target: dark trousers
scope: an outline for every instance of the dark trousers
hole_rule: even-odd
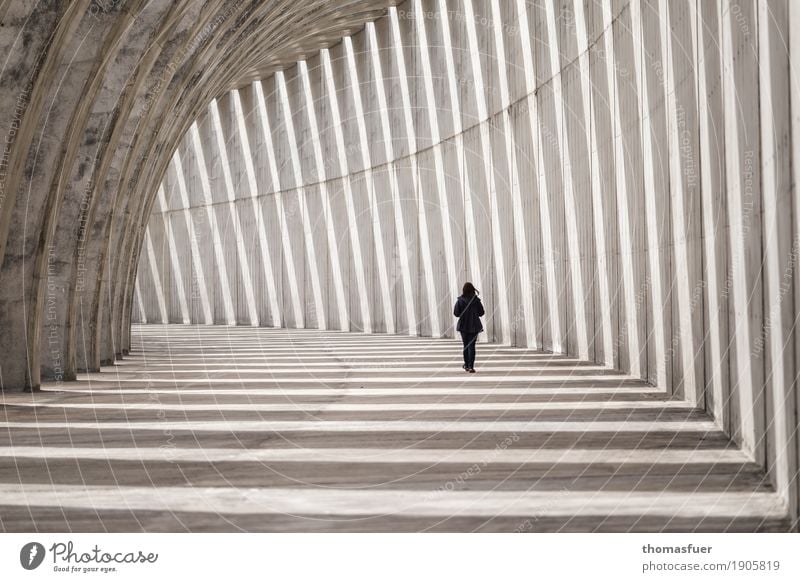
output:
[[[469,369],[474,368],[474,364],[476,355],[476,345],[478,333],[466,332],[461,332],[462,340],[464,346],[463,353],[465,368]]]

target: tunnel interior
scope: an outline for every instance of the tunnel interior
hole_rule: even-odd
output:
[[[600,388],[611,378],[657,394],[726,439],[771,492],[789,526],[797,528],[800,341],[795,333],[800,294],[796,270],[800,233],[800,75],[800,8],[788,0],[678,0],[430,0],[326,2],[77,0],[40,5],[13,1],[0,4],[0,45],[10,57],[0,74],[4,139],[0,185],[0,384],[3,394],[63,390],[89,376],[95,380],[173,334],[179,352],[188,333],[265,333],[270,342],[292,330],[324,352],[341,331],[397,347],[457,338],[452,309],[464,281],[473,281],[487,307],[482,342],[501,359],[517,350],[575,363]]]

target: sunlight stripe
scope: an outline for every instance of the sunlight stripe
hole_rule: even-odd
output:
[[[667,356],[665,344],[664,310],[665,302],[661,278],[661,266],[658,207],[656,202],[655,167],[654,161],[651,108],[647,74],[642,62],[642,55],[644,44],[642,33],[642,18],[640,0],[632,0],[631,9],[632,35],[633,35],[635,76],[640,85],[638,92],[647,119],[641,119],[641,137],[643,146],[644,170],[644,196],[646,208],[647,239],[649,266],[649,278],[651,282],[651,299],[656,360],[655,365],[657,386],[667,388]],[[641,52],[637,47],[642,47]]]
[[[274,273],[272,268],[270,248],[263,217],[259,202],[259,189],[255,171],[248,133],[239,90],[235,90],[231,92],[238,133],[241,145],[244,164],[252,210],[258,234],[258,242],[264,275],[267,287],[267,301],[269,305],[271,321],[273,326],[280,327],[281,323],[281,316]]]
[[[141,292],[139,284],[139,277],[137,277],[135,281],[135,292],[137,300],[137,303],[140,315],[141,323],[147,323],[147,315],[145,310]]]
[[[787,404],[792,405],[793,397],[790,378],[786,377],[787,366],[784,353],[787,348],[787,340],[784,336],[782,305],[787,283],[786,279],[790,270],[795,267],[798,249],[797,233],[792,243],[790,263],[781,270],[780,228],[779,217],[783,210],[782,195],[787,192],[789,184],[780,180],[778,162],[779,157],[775,123],[776,119],[773,102],[773,70],[780,71],[781,61],[786,65],[785,53],[778,52],[778,63],[772,63],[771,27],[779,25],[766,0],[758,0],[759,87],[760,93],[761,161],[765,233],[764,252],[766,267],[766,279],[765,293],[768,312],[765,323],[770,363],[769,374],[765,381],[771,388],[773,409],[771,420],[775,437],[774,480],[777,492],[788,502],[790,493],[795,490],[791,444],[796,435],[797,427],[787,423],[787,418],[795,420],[794,411],[787,411]],[[775,31],[781,44],[778,51],[784,51],[781,29]]]
[[[338,310],[339,329],[346,331],[350,329],[350,324],[343,282],[343,276],[333,220],[324,161],[321,146],[313,96],[306,61],[299,61],[298,66],[303,83],[306,110],[311,132],[311,138],[313,147],[315,164],[324,211],[325,224],[332,275]]]
[[[283,195],[274,147],[272,132],[266,107],[266,100],[263,88],[263,80],[253,83],[256,94],[256,108],[266,148],[269,168],[272,181],[279,227],[281,234],[282,247],[290,292],[290,298],[296,327],[305,328],[305,321],[304,312],[301,304],[293,250],[289,235],[285,212],[283,206]]]
[[[407,144],[408,144],[414,194],[416,198],[419,235],[418,239],[421,246],[421,251],[428,308],[427,315],[430,321],[432,337],[439,337],[443,335],[437,307],[438,303],[433,272],[433,266],[430,245],[430,234],[423,199],[423,193],[419,186],[419,178],[416,154],[417,150],[416,137],[410,100],[410,94],[402,38],[400,31],[397,8],[393,6],[388,9],[392,36],[393,51],[398,69],[398,80],[400,85]]]
[[[475,210],[473,204],[473,194],[469,174],[465,169],[466,159],[463,137],[463,129],[461,119],[461,108],[459,102],[460,91],[456,79],[456,75],[449,21],[449,11],[446,4],[446,0],[438,0],[436,16],[441,25],[449,91],[455,144],[459,162],[458,166],[459,183],[463,185],[464,213],[468,277],[478,289],[483,288],[483,279],[475,221]],[[485,334],[479,341],[486,340]]]
[[[217,150],[220,157],[220,165],[223,176],[223,182],[234,232],[242,280],[244,287],[250,325],[258,327],[259,323],[251,271],[247,251],[244,242],[244,236],[238,209],[236,205],[236,190],[234,186],[227,149],[226,139],[222,127],[217,100],[212,100],[209,109]]]
[[[41,459],[74,459],[188,462],[331,463],[422,463],[439,465],[444,463],[519,464],[634,464],[660,466],[671,465],[704,464],[713,465],[743,463],[748,459],[735,449],[670,449],[654,451],[630,449],[494,449],[489,456],[484,449],[433,449],[324,448],[256,449],[216,448],[136,448],[40,447],[12,446],[0,448],[0,458]]]
[[[214,323],[207,287],[207,283],[198,242],[198,237],[190,210],[190,203],[186,186],[184,170],[179,150],[176,149],[172,159],[182,208],[182,212],[190,242],[191,260],[195,275],[192,280],[192,298],[194,298],[194,285],[197,285],[205,324],[210,325]]]
[[[478,110],[479,131],[486,182],[490,204],[492,247],[495,265],[494,271],[497,284],[495,295],[500,322],[499,336],[501,343],[510,343],[510,318],[508,302],[509,290],[506,279],[504,251],[500,233],[501,229],[497,200],[498,196],[494,172],[491,139],[489,133],[489,118],[486,101],[486,96],[480,59],[472,0],[464,0],[464,5],[475,98]]]
[[[200,180],[204,206],[206,211],[211,229],[213,247],[216,260],[216,268],[220,281],[219,289],[222,294],[226,323],[230,325],[236,325],[236,318],[233,306],[225,256],[223,250],[215,209],[212,198],[209,177],[198,127],[196,121],[190,128],[191,141],[198,171],[198,176]]]
[[[783,508],[775,493],[733,492],[705,492],[651,491],[641,492],[619,491],[561,491],[557,496],[551,491],[425,491],[413,490],[318,488],[260,488],[163,486],[158,488],[125,486],[26,484],[1,484],[0,494],[7,506],[23,506],[89,508],[95,510],[154,511],[176,513],[204,512],[220,516],[244,514],[311,516],[352,516],[362,518],[366,515],[461,517],[478,516],[494,519],[506,516],[525,517],[610,516],[670,516],[674,518],[780,518],[784,516]]]
[[[273,420],[253,421],[163,421],[115,421],[29,422],[0,422],[0,428],[6,429],[63,430],[94,430],[151,431],[178,430],[198,432],[255,432],[278,433],[298,432],[321,433],[396,433],[400,432],[419,433],[519,433],[534,434],[559,432],[564,433],[645,433],[659,431],[682,433],[704,433],[716,430],[713,421],[698,421],[690,423],[683,421],[488,421],[340,421],[277,421]]]
[[[333,69],[328,49],[322,49],[320,54],[323,67],[329,103],[329,107],[337,150],[337,158],[343,185],[345,205],[348,223],[347,228],[353,260],[352,266],[355,274],[359,310],[361,317],[361,325],[365,333],[371,333],[373,328],[371,315],[369,307],[370,303],[367,290],[365,270],[357,219],[355,212],[352,182],[348,160],[348,149],[345,144],[343,127]]]
[[[673,47],[668,0],[659,0],[659,12],[665,24],[660,27],[662,57],[666,60],[665,72],[666,82],[664,87],[668,113],[667,126],[670,137],[669,165],[670,169],[670,205],[672,209],[672,241],[674,245],[675,269],[678,274],[675,284],[678,292],[678,324],[680,332],[680,357],[685,398],[700,406],[702,394],[696,383],[695,357],[696,351],[693,332],[692,293],[690,286],[692,276],[689,266],[689,235],[684,208],[685,204],[684,173],[681,167],[680,132],[678,125],[678,107],[676,94],[675,67],[673,59]]]
[[[359,136],[361,157],[363,165],[369,205],[372,230],[372,241],[375,247],[375,260],[377,267],[379,284],[381,289],[380,302],[383,307],[384,318],[387,333],[394,333],[395,329],[394,318],[389,289],[388,277],[381,221],[377,205],[371,156],[369,151],[370,145],[367,136],[360,84],[352,43],[352,39],[348,36],[343,39],[348,67],[349,79]]]
[[[527,249],[527,240],[523,207],[519,181],[519,171],[517,163],[515,134],[509,111],[511,104],[503,38],[504,33],[498,0],[492,0],[492,15],[496,53],[498,64],[503,125],[505,137],[506,155],[509,162],[514,231],[513,233],[516,255],[515,267],[520,277],[519,287],[522,304],[522,314],[526,332],[525,346],[537,347],[535,331],[537,327],[533,307],[533,287],[530,274],[530,267]]]
[[[149,229],[145,229],[145,242],[147,251],[148,261],[154,286],[156,292],[157,302],[161,319],[161,323],[168,323],[169,321],[167,309],[157,262],[153,245]]]
[[[397,169],[394,163],[395,155],[392,143],[393,138],[384,84],[384,80],[374,23],[369,22],[365,27],[370,41],[369,48],[380,114],[382,134],[388,168],[389,179],[392,199],[397,251],[400,265],[407,322],[409,335],[417,335],[417,317],[416,313],[414,291],[411,280],[411,274],[409,254],[409,247],[400,198],[399,186],[397,180]]]
[[[617,206],[618,210],[618,226],[620,238],[620,258],[622,266],[622,277],[625,323],[621,330],[627,337],[630,374],[641,377],[640,350],[636,298],[634,283],[631,231],[628,202],[628,194],[625,152],[622,136],[619,98],[616,94],[617,86],[617,68],[610,0],[603,0],[602,5],[606,69],[607,83],[612,111],[612,124],[614,136],[614,162]]]
[[[719,282],[717,276],[717,269],[720,259],[716,250],[718,238],[714,209],[714,195],[710,164],[701,161],[711,159],[710,137],[713,131],[708,106],[708,93],[706,68],[705,25],[698,29],[697,22],[699,16],[696,5],[690,2],[691,19],[693,38],[697,52],[699,120],[701,190],[703,229],[703,249],[705,253],[705,267],[704,274],[707,279],[708,291],[705,296],[709,303],[708,310],[709,342],[711,354],[709,361],[710,369],[707,374],[713,395],[713,416],[722,428],[726,425],[726,407],[723,383],[723,353],[721,338],[719,291]]]
[[[566,105],[563,93],[559,43],[556,28],[556,20],[554,0],[545,1],[547,17],[548,49],[550,60],[550,73],[552,81],[558,145],[561,156],[561,173],[564,192],[564,205],[567,234],[570,276],[572,285],[571,291],[577,342],[577,355],[583,359],[589,359],[585,304],[586,298],[581,270],[582,262],[576,211],[577,207],[572,172],[572,164],[569,139],[564,116]]]
[[[322,292],[314,242],[313,232],[309,220],[309,214],[307,204],[307,191],[304,186],[304,182],[301,170],[297,140],[295,132],[288,92],[284,75],[282,71],[278,71],[275,75],[279,90],[284,116],[284,126],[286,130],[295,185],[300,203],[300,211],[304,234],[307,263],[310,272],[312,292],[314,299],[314,315],[319,329],[327,329],[327,325],[325,313],[325,307],[322,297]]]
[[[731,369],[731,377],[735,378],[739,400],[742,449],[758,463],[763,457],[761,436],[757,432],[757,424],[755,407],[756,391],[753,381],[752,361],[750,351],[751,336],[749,319],[746,254],[746,227],[744,222],[740,159],[739,108],[735,79],[735,58],[733,40],[735,23],[731,8],[731,0],[727,0],[720,7],[720,25],[722,29],[722,62],[725,141],[728,153],[725,157],[727,202],[730,237],[731,277],[734,311],[730,332],[735,344],[735,369]]]
[[[181,314],[182,323],[186,324],[190,324],[190,319],[182,274],[181,265],[176,247],[170,214],[167,205],[165,197],[163,182],[159,185],[156,200],[158,207],[158,211],[161,215],[168,244],[170,257],[171,274],[174,276]]]
[[[425,24],[425,13],[422,8],[421,0],[414,0],[415,19],[420,58],[423,73],[422,84],[425,93],[426,109],[430,128],[440,215],[441,219],[445,261],[449,289],[448,293],[449,303],[454,304],[459,293],[451,224],[452,217],[445,178],[444,162],[442,155],[442,146],[438,118],[438,108],[433,86],[433,74],[431,68],[428,39]]]
[[[546,173],[544,167],[542,133],[540,122],[535,83],[534,57],[528,20],[526,0],[517,0],[517,13],[520,29],[520,36],[523,47],[522,53],[527,91],[526,104],[531,131],[534,141],[534,151],[538,152],[537,169],[537,181],[543,258],[547,288],[546,297],[549,314],[551,337],[551,345],[553,352],[560,353],[564,352],[560,321],[560,310],[556,285],[555,263],[556,259],[553,247],[549,196]]]
[[[607,262],[605,214],[604,214],[600,172],[599,149],[596,124],[594,118],[592,99],[592,81],[589,65],[589,48],[587,26],[583,0],[574,0],[573,6],[575,15],[578,46],[580,74],[578,78],[582,93],[587,143],[587,149],[591,156],[591,188],[594,241],[596,249],[596,279],[599,284],[599,305],[601,320],[601,329],[603,360],[607,366],[614,366],[614,350],[612,344],[611,304],[609,286],[609,270]]]

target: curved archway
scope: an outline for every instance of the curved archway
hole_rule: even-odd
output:
[[[786,516],[797,518],[797,374],[800,358],[795,322],[800,293],[795,274],[800,223],[797,183],[800,92],[792,66],[798,21],[788,0],[764,0],[756,5],[686,0],[527,0],[371,2],[77,0],[39,5],[3,2],[1,46],[10,57],[0,74],[3,144],[0,171],[0,382],[3,391],[36,390],[43,379],[64,382],[126,356],[132,321],[274,326],[449,337],[453,299],[462,280],[473,280],[486,297],[488,338],[499,344],[557,353],[644,381],[710,419],[772,483]]]
[[[143,223],[154,194],[149,182],[161,179],[165,157],[200,107],[229,88],[295,60],[304,51],[324,45],[379,15],[389,3],[356,1],[340,7],[328,2],[304,3],[280,2],[116,1],[82,0],[48,7],[8,3],[3,14],[5,52],[12,57],[2,73],[4,108],[7,113],[0,229],[0,254],[3,258],[0,320],[7,333],[0,367],[4,390],[38,387],[41,369],[47,378],[72,379],[78,369],[95,369],[128,351],[129,297]]]

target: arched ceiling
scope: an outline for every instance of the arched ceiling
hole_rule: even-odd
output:
[[[126,352],[128,299],[146,216],[158,183],[180,137],[211,100],[229,90],[250,83],[334,43],[382,15],[394,0],[210,0],[77,0],[65,1],[1,0],[0,5],[0,53],[6,55],[0,74],[0,127],[3,150],[0,162],[0,329],[11,332],[0,343],[0,380],[6,389],[39,385],[39,354],[49,344],[54,355],[43,360],[46,374],[71,376],[76,367],[92,369],[108,358],[102,346],[113,345],[111,356]]]

